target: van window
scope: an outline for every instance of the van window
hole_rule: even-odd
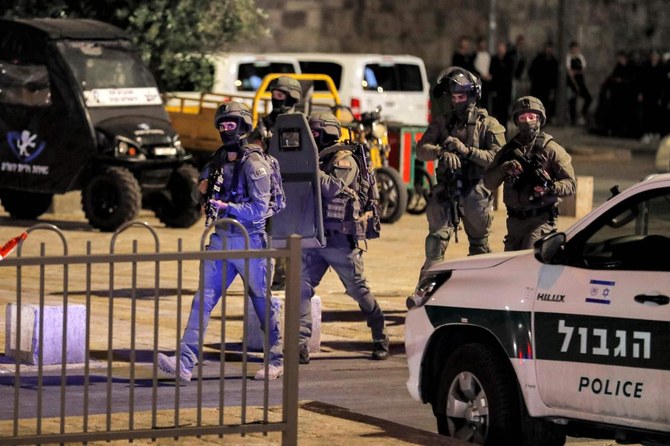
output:
[[[366,64],[364,71],[363,87],[365,90],[382,91],[423,91],[423,86],[420,68],[418,65],[408,64]]]
[[[51,104],[51,95],[49,79],[47,67],[43,65],[19,65],[0,60],[0,103],[27,105],[28,106],[47,106]]]
[[[293,64],[289,63],[285,63],[261,61],[256,61],[249,63],[239,63],[238,77],[235,83],[237,91],[255,91],[260,87],[262,80],[267,74],[274,73],[294,73],[295,71]]]
[[[340,64],[333,62],[307,61],[300,61],[301,72],[309,74],[324,74],[329,76],[334,82],[336,89],[340,90],[340,86],[342,74],[342,67]],[[328,91],[329,89],[324,81],[314,81],[314,91]]]

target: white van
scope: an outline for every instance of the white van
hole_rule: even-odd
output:
[[[299,61],[292,57],[273,54],[231,53],[224,53],[208,56],[214,64],[215,73],[212,92],[234,94],[247,97],[253,97],[263,78],[270,73],[300,73]]]
[[[405,125],[427,126],[430,112],[430,89],[423,60],[419,57],[408,55],[358,54],[322,53],[273,53],[272,57],[281,60],[289,60],[298,59],[302,73],[317,73],[330,75],[337,87],[342,103],[351,107],[355,114],[374,110],[379,104],[382,108],[382,115],[386,121],[401,123]],[[317,83],[314,90],[326,90],[325,86]]]

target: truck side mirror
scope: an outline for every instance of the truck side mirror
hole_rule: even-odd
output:
[[[546,264],[558,264],[562,260],[562,256],[566,240],[566,236],[565,233],[559,232],[557,233],[550,234],[535,242],[534,247],[534,257],[540,262]]]

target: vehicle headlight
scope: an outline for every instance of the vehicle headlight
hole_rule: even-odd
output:
[[[183,154],[185,150],[184,149],[181,141],[178,135],[176,135],[173,139],[173,144],[176,149],[178,154]]]
[[[380,139],[385,137],[387,133],[387,129],[386,125],[379,122],[374,122],[372,125],[372,134],[375,138],[379,138]]]
[[[424,305],[439,287],[447,281],[452,276],[452,270],[447,271],[431,272],[422,276],[413,294],[407,298],[406,305],[408,309]]]
[[[116,138],[115,151],[117,156],[130,157],[137,157],[142,155],[136,143],[132,140],[128,138],[117,136]]]

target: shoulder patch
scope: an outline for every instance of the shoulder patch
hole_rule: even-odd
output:
[[[347,169],[351,169],[352,167],[352,163],[347,159],[340,159],[334,164],[336,168]]]
[[[268,175],[268,173],[267,169],[263,166],[254,166],[254,169],[252,170],[250,174],[250,178],[253,180],[257,180],[264,177]]]

